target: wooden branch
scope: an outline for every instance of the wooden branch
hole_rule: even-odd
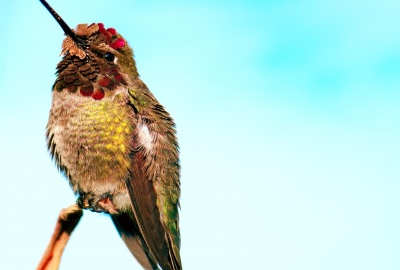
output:
[[[36,270],[58,270],[62,254],[72,232],[75,228],[82,216],[83,212],[81,208],[76,204],[74,204],[65,209],[62,209],[60,213],[52,236],[48,245]]]

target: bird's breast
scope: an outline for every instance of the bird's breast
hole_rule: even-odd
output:
[[[53,102],[48,125],[48,139],[52,138],[55,154],[60,156],[56,160],[63,169],[63,166],[75,192],[81,191],[86,192],[103,193],[122,188],[130,166],[130,153],[133,147],[132,142],[134,128],[133,113],[122,94],[116,96],[112,99],[96,100],[80,97],[56,96],[63,93],[53,93]]]

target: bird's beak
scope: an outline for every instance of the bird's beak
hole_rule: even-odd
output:
[[[40,0],[40,1],[51,14],[55,19],[61,27],[66,35],[70,37],[76,44],[79,48],[84,49],[86,46],[87,45],[85,41],[77,36],[66,23],[50,5],[44,0]]]

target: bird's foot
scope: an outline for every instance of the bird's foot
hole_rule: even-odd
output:
[[[116,209],[112,201],[112,194],[107,193],[99,196],[96,196],[92,194],[88,193],[80,193],[78,198],[76,202],[81,209],[88,209],[94,212],[102,212],[112,214],[119,214],[119,213],[118,209]]]

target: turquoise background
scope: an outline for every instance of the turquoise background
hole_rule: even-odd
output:
[[[196,1],[72,1],[48,0],[72,28],[79,23],[103,22],[106,27],[113,27],[126,38],[134,49],[138,68],[143,80],[176,120],[181,149],[182,171],[181,224],[183,265],[185,269],[258,269],[309,270],[400,269],[400,143],[400,2],[393,0],[368,1],[354,0]],[[63,38],[63,32],[39,1],[14,0],[0,2],[1,43],[0,88],[0,175],[1,191],[0,269],[34,269],[50,238],[59,211],[76,201],[67,182],[57,171],[46,150],[44,133],[51,101],[51,88]],[[86,211],[66,248],[60,269],[141,269],[119,237],[108,217]]]

